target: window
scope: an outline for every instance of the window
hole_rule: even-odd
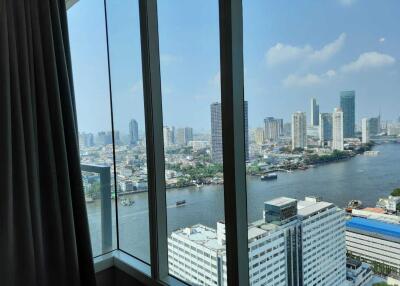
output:
[[[209,279],[218,279],[207,270],[199,268],[197,265],[203,264],[202,260],[211,257],[208,253],[196,256],[191,254],[204,248],[215,258],[224,255],[225,245],[223,219],[224,221],[223,181],[220,85],[218,1],[213,0],[203,1],[177,1],[173,6],[169,0],[158,0],[160,50],[164,135],[166,193],[169,243],[174,236],[180,237],[181,245],[192,257],[190,267],[198,270],[197,275],[176,275],[187,283],[196,283],[195,276],[204,275]],[[181,259],[169,252],[170,272],[179,273],[171,262],[177,265],[184,263]]]
[[[149,222],[147,161],[146,148],[144,107],[140,35],[139,10],[138,1],[122,1],[106,1],[109,42],[111,87],[112,94],[114,129],[120,133],[120,140],[115,145],[116,176],[118,199],[118,217],[119,245],[120,249],[150,264]]]
[[[108,252],[116,248],[116,226],[114,170],[113,149],[113,138],[111,120],[107,57],[106,35],[104,19],[104,6],[97,0],[80,1],[68,11],[69,29],[76,104],[77,111],[82,172],[91,238],[93,255],[97,256]]]
[[[87,0],[78,2],[69,12],[69,19],[80,137],[83,176],[94,256],[118,249],[153,267],[153,277],[168,282],[174,277],[188,284],[204,284],[227,285],[228,279],[244,277],[249,285],[278,285],[299,281],[342,286],[346,278],[346,254],[374,263],[380,258],[375,255],[384,251],[365,230],[365,226],[344,211],[349,207],[353,216],[362,216],[365,225],[377,220],[384,233],[388,223],[399,222],[400,191],[390,192],[398,187],[400,122],[399,113],[398,14],[400,4],[396,1],[313,1],[213,0],[191,1],[180,0],[106,1],[106,16],[103,1]],[[356,244],[375,245],[368,255],[359,251]],[[389,267],[375,267],[375,273],[386,275]],[[389,268],[400,272],[397,263]]]
[[[296,279],[324,281],[329,285],[342,285],[346,278],[346,255],[344,210],[352,199],[362,201],[365,206],[374,207],[381,196],[388,196],[394,187],[395,178],[391,159],[398,154],[398,145],[387,143],[396,139],[387,137],[398,115],[391,105],[400,101],[396,94],[399,87],[398,82],[393,75],[398,72],[398,53],[395,47],[400,39],[393,30],[397,17],[391,10],[399,4],[390,0],[383,5],[370,1],[297,1],[262,1],[244,0],[243,5],[243,32],[245,79],[245,99],[248,103],[250,143],[247,176],[248,220],[253,224],[249,231],[249,238],[255,232],[270,232],[262,239],[266,239],[274,233],[285,232],[285,237],[272,239],[263,246],[249,251],[249,258],[258,251],[273,245],[271,261],[285,259],[288,272],[283,272],[288,282]],[[266,272],[270,283],[277,283],[282,278],[269,268]],[[304,264],[295,257],[300,254],[308,264]]]

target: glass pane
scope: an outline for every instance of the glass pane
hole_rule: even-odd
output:
[[[118,202],[119,247],[126,252],[150,264],[149,221],[147,179],[147,165],[143,93],[140,36],[140,30],[138,1],[122,0],[120,1],[107,1],[107,17],[108,23],[112,89],[114,126],[117,136],[115,148],[116,171]]]
[[[386,275],[390,272],[399,272],[400,254],[393,246],[386,248],[387,242],[396,238],[393,232],[383,239],[384,230],[400,231],[397,209],[399,198],[388,198],[394,188],[399,187],[400,157],[400,144],[392,144],[399,141],[399,117],[400,96],[399,65],[398,65],[400,38],[398,31],[400,2],[396,1],[385,1],[385,5],[377,1],[279,1],[245,0],[243,4],[244,12],[244,40],[245,98],[248,102],[250,137],[250,157],[247,166],[248,175],[247,182],[249,233],[250,285],[346,285],[346,269],[348,280],[363,279],[379,282],[378,274]],[[396,252],[396,259],[387,258]],[[346,258],[357,258],[346,262]]]
[[[221,119],[219,65],[219,35],[218,0],[198,1],[176,1],[158,0],[161,70],[163,103],[165,162],[166,166],[167,204],[168,226],[169,270],[171,274],[191,284],[198,285],[226,285],[223,189]]]
[[[91,174],[85,171],[81,173],[84,183],[93,255],[97,256],[116,248],[116,228],[114,202],[114,187],[113,155],[111,117],[109,94],[106,41],[103,1],[95,0],[80,1],[68,10],[69,30],[76,103],[79,131],[79,136],[82,170],[91,170]],[[106,179],[102,181],[99,176],[101,172]],[[101,191],[104,186],[109,190]],[[95,167],[99,165],[106,167],[100,168]]]

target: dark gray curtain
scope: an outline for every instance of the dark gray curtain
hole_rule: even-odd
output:
[[[37,286],[58,285],[95,285],[95,280],[85,204],[82,189],[80,170],[76,115],[72,79],[65,4],[63,0],[0,0],[0,286],[17,285]]]

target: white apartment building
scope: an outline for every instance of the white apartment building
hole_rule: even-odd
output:
[[[381,270],[388,270],[396,273],[400,273],[400,225],[373,219],[354,217],[346,223],[346,244],[348,253],[356,257],[360,257],[364,261],[371,264],[378,265]]]
[[[332,149],[335,150],[344,150],[344,143],[343,122],[343,111],[339,108],[335,108],[333,113],[332,116],[332,127],[333,125],[332,132],[333,140],[332,145]]]
[[[368,118],[363,118],[362,121],[362,143],[368,143],[370,140],[370,121],[372,121]]]
[[[292,115],[292,149],[300,148],[304,148],[307,147],[307,128],[306,113],[304,112],[297,112]]]
[[[345,230],[344,212],[331,203],[323,202],[315,198],[308,198],[304,201],[281,197],[264,203],[264,219],[251,223],[248,228],[249,258],[249,269],[250,285],[274,285],[279,286],[291,285],[315,286],[313,285],[339,286],[346,285],[346,267]],[[226,270],[225,235],[225,226],[223,222],[217,222],[217,230],[201,225],[197,225],[174,231],[168,239],[170,273],[194,285],[227,285]]]
[[[345,285],[346,279],[346,259],[345,236],[345,212],[331,203],[321,201],[314,198],[306,198],[306,201],[298,201],[298,216],[301,221],[302,239],[302,258],[301,262],[303,275],[303,285],[315,285],[338,286]]]

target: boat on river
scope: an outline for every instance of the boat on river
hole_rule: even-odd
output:
[[[264,181],[274,180],[278,178],[278,175],[275,173],[268,173],[270,174],[263,175],[261,176],[261,180]]]
[[[177,208],[179,206],[182,206],[186,204],[186,200],[179,200],[181,201],[177,201],[176,204]]]

